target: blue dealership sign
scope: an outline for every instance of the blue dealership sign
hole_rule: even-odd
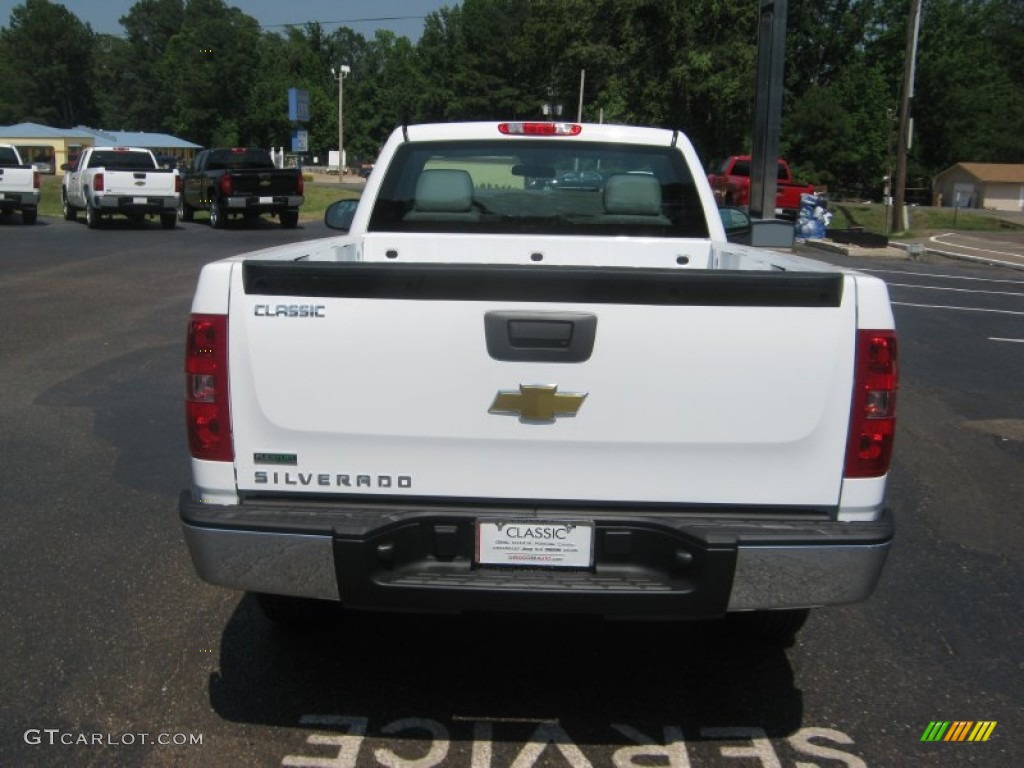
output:
[[[288,100],[289,120],[293,122],[302,123],[309,122],[310,114],[310,102],[308,90],[293,88],[288,88]]]

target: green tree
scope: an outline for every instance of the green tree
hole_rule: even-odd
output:
[[[258,22],[238,9],[227,7],[222,0],[187,0],[181,29],[168,41],[162,67],[162,86],[168,88],[173,95],[168,122],[173,132],[203,145],[231,145],[241,142],[241,122],[249,106],[249,84],[258,61],[257,54],[261,37]]]
[[[876,65],[862,59],[834,72],[827,83],[812,85],[799,96],[792,99],[783,124],[781,152],[791,160],[792,170],[800,180],[828,187],[833,196],[852,195],[860,197],[875,193],[883,186],[882,178],[891,172],[891,141],[894,134],[891,87],[883,71]]]
[[[1024,162],[1024,87],[1020,58],[1024,51],[1024,29],[1020,4],[1002,0],[931,0],[924,5],[919,51],[917,87],[913,104],[916,135],[913,156],[930,175],[959,161],[990,162]]]
[[[28,0],[11,11],[9,27],[0,29],[0,71],[3,75],[3,94],[0,98],[0,122],[34,121],[59,127],[67,127],[92,122],[96,116],[90,75],[92,71],[95,36],[89,24],[84,24],[62,5],[43,0]]]
[[[184,0],[138,0],[120,22],[126,33],[125,43],[104,54],[110,62],[109,66],[118,73],[118,79],[108,90],[109,103],[105,111],[107,124],[121,123],[132,126],[134,130],[157,131],[169,131],[168,116],[172,113],[174,100],[174,73],[166,69],[165,62],[170,41],[181,30],[184,23],[185,5]]]

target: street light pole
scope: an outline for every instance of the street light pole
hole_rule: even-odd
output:
[[[342,63],[337,71],[332,67],[331,69],[332,75],[338,82],[339,101],[338,108],[339,179],[339,183],[344,181],[344,168],[345,164],[343,136],[343,82],[345,78],[351,71],[350,66]]]
[[[910,15],[908,23],[904,69],[899,115],[899,133],[897,141],[896,173],[892,217],[892,232],[901,232],[905,230],[905,202],[907,167],[910,143],[911,109],[914,89],[917,49],[921,17],[921,0],[910,0]]]

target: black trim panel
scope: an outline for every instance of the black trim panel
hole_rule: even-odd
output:
[[[445,301],[501,301],[682,306],[839,307],[842,300],[844,279],[842,274],[818,273],[731,271],[689,271],[681,270],[508,265],[400,264],[353,262],[273,262],[253,260],[243,263],[244,290],[250,295],[396,300]]]
[[[570,363],[586,362],[592,356],[596,335],[597,317],[591,313],[553,312],[492,311],[485,314],[484,319],[485,334],[488,352],[493,359],[501,361],[516,361]]]

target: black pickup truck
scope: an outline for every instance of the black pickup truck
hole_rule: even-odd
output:
[[[300,207],[304,200],[304,182],[300,169],[277,169],[268,151],[260,148],[208,148],[198,153],[191,165],[178,169],[183,181],[178,213],[179,220],[183,222],[191,221],[196,210],[208,211],[211,227],[222,228],[229,216],[239,214],[252,219],[266,213],[279,216],[282,228],[293,228],[297,225]]]

